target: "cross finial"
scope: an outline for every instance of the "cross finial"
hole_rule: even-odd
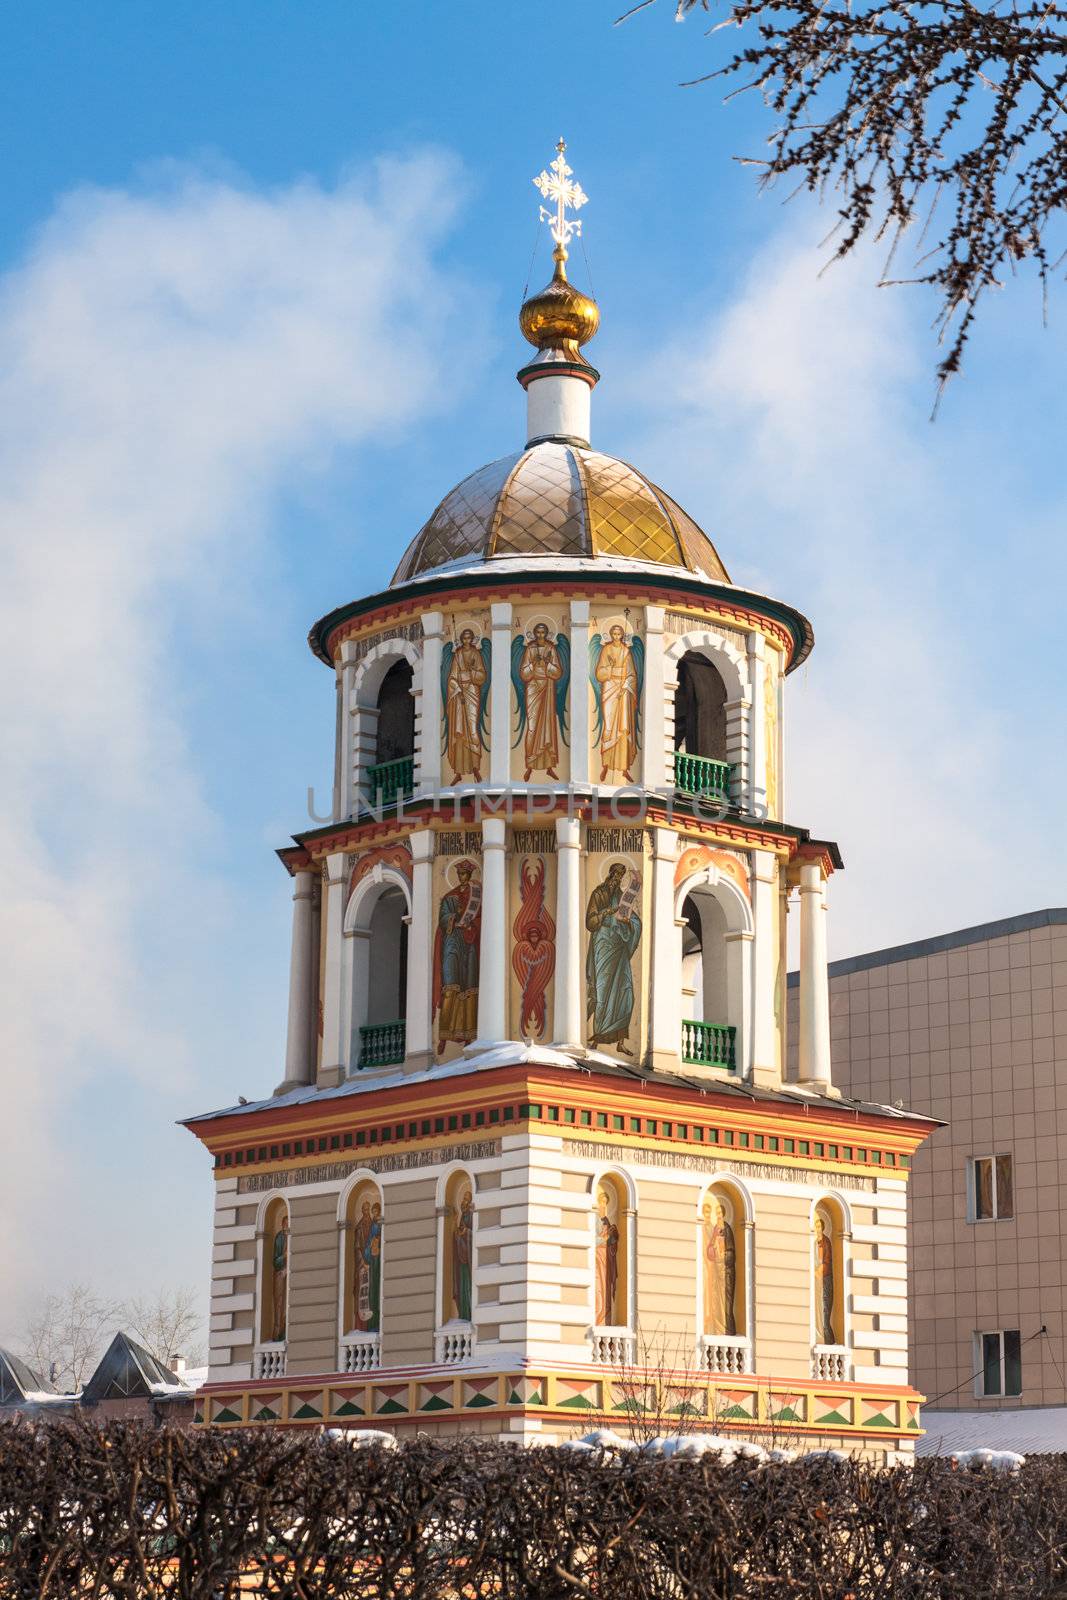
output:
[[[572,180],[572,170],[565,160],[566,143],[562,137],[558,141],[556,159],[533,180],[543,197],[555,202],[554,208],[540,206],[540,220],[547,222],[557,249],[566,253],[566,247],[573,235],[581,233],[581,221],[566,216],[568,210],[575,211],[587,202],[587,197],[577,182]]]

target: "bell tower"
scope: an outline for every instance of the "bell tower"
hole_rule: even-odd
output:
[[[567,277],[568,250],[586,200],[560,146],[535,181],[552,241],[553,277],[520,308],[520,329],[535,352],[517,374],[528,400],[525,444],[463,478],[428,516],[383,592],[339,606],[312,627],[309,645],[334,677],[337,706],[334,816],[278,851],[294,885],[289,1023],[284,1074],[273,1096],[188,1121],[214,1156],[218,1202],[211,1372],[202,1420],[491,1430],[510,1437],[551,1439],[667,1406],[648,1373],[676,1368],[675,1401],[711,1428],[789,1433],[882,1456],[912,1449],[920,1399],[907,1385],[904,1211],[908,1161],[930,1124],[892,1109],[846,1101],[832,1084],[826,966],[826,890],[840,853],[786,816],[782,736],[788,676],[812,651],[812,627],[794,607],[732,582],[714,543],[662,487],[592,444],[591,397],[599,376],[584,354],[601,312]],[[786,915],[800,905],[800,1082],[784,1081]]]

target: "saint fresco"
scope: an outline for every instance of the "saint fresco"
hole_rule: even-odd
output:
[[[484,637],[477,643],[473,629],[466,627],[460,632],[458,645],[446,641],[442,655],[441,672],[444,730],[444,747],[454,783],[469,775],[477,782],[482,782],[481,764],[483,751],[487,750],[487,711],[491,670],[491,648],[489,639]]]
[[[561,746],[567,743],[567,706],[570,678],[570,646],[565,632],[557,631],[553,639],[548,622],[538,621],[512,641],[511,674],[518,707],[516,745],[523,743],[524,763],[523,781],[529,781],[533,772],[543,772],[558,782]]]
[[[440,900],[433,955],[432,1014],[437,1023],[438,1054],[442,1054],[448,1042],[469,1044],[477,1037],[481,918],[481,882],[477,867],[472,860],[462,859],[448,870],[455,877]]]
[[[620,622],[610,625],[607,641],[598,633],[593,635],[590,645],[590,668],[595,708],[594,745],[599,747],[601,765],[600,782],[623,780],[631,784],[634,780],[633,773],[640,745],[640,701],[644,670],[644,646],[638,635],[628,633]]]
[[[363,1198],[354,1230],[354,1328],[360,1332],[379,1332],[381,1324],[382,1204]]]
[[[814,1260],[813,1264],[816,1340],[819,1344],[832,1345],[839,1343],[834,1326],[834,1263],[833,1244],[828,1220],[822,1211],[817,1211],[814,1220]]]
[[[286,1337],[288,1260],[289,1246],[289,1226],[287,1213],[283,1211],[279,1226],[273,1237],[271,1245],[271,1298],[272,1318],[270,1338],[274,1343],[284,1341]]]
[[[591,1046],[614,1043],[621,1054],[631,1055],[635,1053],[625,1045],[632,1023],[635,999],[632,961],[641,939],[642,924],[638,909],[640,897],[640,875],[624,862],[616,861],[609,866],[604,881],[595,887],[589,897],[585,921],[589,936],[586,963],[587,1013]]]
[[[702,1231],[704,1266],[704,1333],[711,1335],[735,1335],[737,1331],[735,1306],[736,1286],[736,1248],[734,1231],[721,1198],[713,1192],[704,1202]]]
[[[619,1255],[620,1233],[618,1222],[618,1199],[608,1184],[602,1182],[598,1188],[596,1206],[595,1289],[595,1321],[598,1326],[619,1326],[624,1319],[618,1316]]]
[[[451,1283],[452,1317],[469,1322],[472,1317],[473,1204],[472,1192],[469,1187],[463,1189],[458,1207],[453,1207],[450,1218],[451,1234]]]

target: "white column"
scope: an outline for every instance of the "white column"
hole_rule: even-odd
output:
[[[767,802],[766,785],[767,768],[766,761],[766,721],[764,687],[765,662],[764,639],[761,633],[752,632],[747,635],[747,645],[750,689],[749,716],[750,721],[748,770],[745,797],[745,808],[750,814],[765,815]]]
[[[479,970],[478,1037],[472,1049],[480,1049],[499,1042],[507,1037],[506,1012],[507,930],[506,865],[506,823],[502,817],[485,817],[482,823],[482,898]]]
[[[800,958],[798,1056],[798,1082],[826,1093],[832,1085],[830,1047],[829,992],[828,986],[825,882],[820,865],[816,862],[803,862],[800,875]]]
[[[422,615],[423,643],[421,683],[416,708],[415,786],[417,790],[439,784],[441,777],[441,734],[442,726],[441,671],[444,620],[442,612],[434,611]]]
[[[494,786],[506,786],[510,777],[510,698],[511,694],[510,661],[512,622],[512,606],[507,601],[491,605],[491,650],[490,719],[489,783]]]
[[[354,816],[358,813],[358,784],[360,759],[370,764],[374,760],[377,720],[376,714],[367,724],[358,717],[354,688],[357,663],[354,659],[355,643],[347,641],[341,646],[341,663],[338,680],[338,793],[336,815],[340,821]],[[366,739],[370,744],[369,752],[364,748]]]
[[[588,443],[591,411],[591,384],[581,377],[551,373],[530,379],[526,384],[527,407],[527,441],[552,437],[574,439]]]
[[[645,612],[645,674],[642,736],[643,746],[643,772],[645,789],[659,792],[666,782],[664,757],[665,743],[664,650],[664,607],[647,606]]]
[[[313,1030],[314,1004],[313,925],[315,869],[307,868],[294,872],[293,909],[285,1078],[274,1092],[280,1094],[314,1082]]]
[[[727,701],[725,705],[727,750],[728,760],[736,767],[731,788],[731,799],[744,808],[747,804],[750,796],[750,717],[751,693],[746,685],[737,699]]]
[[[728,931],[724,936],[726,955],[728,1010],[727,1022],[736,1028],[736,1065],[738,1074],[745,1079],[751,1079],[753,1056],[753,952],[755,937],[751,930]]]
[[[776,857],[770,850],[753,851],[753,983],[750,1063],[753,1080],[762,1087],[780,1087],[781,1075],[775,1008],[775,982],[780,949],[776,934],[775,899],[777,888]]]
[[[745,1262],[745,1305],[746,1326],[745,1331],[751,1347],[751,1369],[754,1373],[759,1370],[755,1346],[755,1273],[754,1250],[754,1223],[746,1218],[743,1223]]]
[[[346,856],[342,851],[326,857],[325,895],[325,929],[326,943],[324,967],[322,1056],[318,1076],[319,1086],[334,1086],[344,1077],[347,1065],[348,1045],[344,1001],[343,969],[345,956],[345,942],[343,929]]]
[[[431,957],[433,933],[432,881],[434,836],[432,829],[419,829],[409,836],[412,858],[412,911],[409,925],[407,978],[405,1070],[411,1072],[424,1071],[432,1060],[431,981]]]
[[[677,857],[678,836],[670,828],[653,829],[652,897],[651,1065],[661,1070],[678,1070],[681,1050],[681,984],[682,978],[681,927],[675,917],[675,897],[674,874]]]
[[[570,739],[572,787],[582,787],[589,783],[589,646],[590,610],[589,601],[572,600],[570,604],[571,630]]]
[[[556,956],[554,1014],[555,1042],[563,1048],[581,1048],[584,1042],[583,1027],[584,973],[581,957],[582,939],[582,921],[580,888],[581,824],[578,818],[562,817],[556,819],[557,855]]]

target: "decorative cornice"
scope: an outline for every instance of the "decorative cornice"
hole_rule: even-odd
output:
[[[450,608],[467,602],[485,604],[487,590],[511,596],[517,592],[571,597],[576,590],[593,590],[613,601],[629,598],[635,604],[651,596],[667,607],[698,610],[703,618],[765,629],[785,651],[788,673],[809,655],[815,641],[811,625],[803,615],[785,603],[735,587],[679,576],[674,568],[661,577],[652,573],[629,576],[598,571],[592,557],[589,569],[552,572],[464,572],[411,582],[338,608],[325,615],[311,629],[307,639],[313,654],[333,669],[340,645],[348,638],[402,617],[417,617],[433,606],[434,597],[447,594]]]

